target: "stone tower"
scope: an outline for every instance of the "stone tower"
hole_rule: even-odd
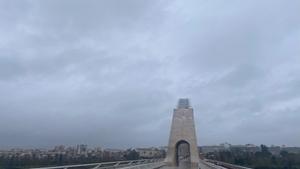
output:
[[[179,99],[179,101],[176,109],[174,109],[170,135],[169,139],[168,150],[167,155],[165,161],[168,166],[177,166],[179,162],[178,155],[178,148],[179,144],[183,143],[187,143],[189,148],[190,156],[190,163],[192,167],[197,167],[199,163],[199,157],[197,143],[195,128],[193,112],[193,110],[190,106],[189,101],[188,99]]]

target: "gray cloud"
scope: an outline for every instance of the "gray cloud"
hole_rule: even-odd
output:
[[[189,97],[195,110],[198,141],[200,145],[209,144],[217,144],[225,141],[237,144],[253,143],[299,145],[299,97],[300,27],[299,2],[278,0],[229,2],[199,1],[142,1],[138,0],[120,1],[21,1],[0,1],[0,133],[1,137],[0,148],[15,147],[44,147],[60,144],[71,144],[84,143],[94,146],[115,147],[119,148],[163,145],[167,144],[172,112],[179,97]]]

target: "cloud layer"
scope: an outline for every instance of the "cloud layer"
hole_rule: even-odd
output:
[[[15,147],[45,147],[61,144],[71,145],[84,142],[88,145],[120,148],[163,145],[167,144],[173,108],[180,97],[189,97],[194,108],[199,145],[216,144],[223,142],[238,144],[252,143],[257,144],[285,144],[293,146],[300,146],[300,65],[300,2],[295,0],[235,1],[159,1],[134,0],[122,1],[112,0],[108,1],[58,0],[34,1],[17,1],[5,0],[0,2],[0,148]]]

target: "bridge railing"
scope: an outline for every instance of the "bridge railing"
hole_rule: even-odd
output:
[[[82,164],[71,165],[55,166],[48,167],[30,168],[33,169],[73,169],[82,168],[101,169],[112,169],[125,167],[130,166],[135,166],[139,165],[155,163],[161,162],[164,160],[162,159],[144,159],[140,160],[123,161],[105,162],[98,163]]]
[[[251,168],[250,168],[242,166],[232,164],[219,161],[207,159],[204,160],[210,163],[212,163],[216,165],[224,167],[230,169],[253,169]]]

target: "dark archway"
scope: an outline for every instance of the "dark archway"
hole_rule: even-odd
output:
[[[181,140],[177,142],[176,147],[176,165],[179,166],[183,166],[190,165],[191,161],[190,149],[190,145],[187,141],[183,140]]]

